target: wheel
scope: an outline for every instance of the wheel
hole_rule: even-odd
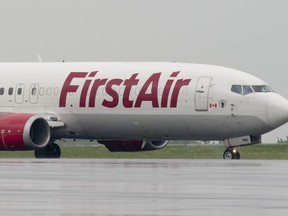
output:
[[[239,151],[235,150],[236,151],[235,154],[235,159],[240,159],[240,155]]]
[[[223,159],[228,160],[232,159],[233,155],[232,156],[232,151],[231,151],[228,149],[227,148],[224,152],[223,157]]]
[[[237,149],[230,148],[228,148],[224,151],[223,158],[224,159],[226,160],[227,158],[228,160],[235,159],[240,159],[240,155],[239,151],[235,150]]]
[[[58,144],[53,143],[53,144],[48,146],[49,150],[49,158],[60,158],[61,156],[61,150]]]
[[[35,150],[35,153],[34,151],[35,158],[48,158],[46,148],[42,149]]]
[[[53,143],[51,144],[46,147],[42,149],[35,150],[35,158],[60,158],[61,154],[61,150],[58,144]]]

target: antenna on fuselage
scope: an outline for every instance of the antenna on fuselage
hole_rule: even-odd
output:
[[[37,54],[38,62],[43,62],[43,60],[39,54]]]

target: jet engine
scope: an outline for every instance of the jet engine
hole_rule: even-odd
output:
[[[49,144],[50,138],[50,128],[46,120],[40,116],[36,115],[23,113],[17,114],[10,114],[0,115],[0,150],[31,150],[43,148]]]
[[[124,141],[106,140],[98,140],[99,143],[105,145],[106,148],[111,152],[131,152],[148,151],[161,149],[163,148],[167,145],[168,141],[165,140],[163,141],[146,140],[140,141]]]

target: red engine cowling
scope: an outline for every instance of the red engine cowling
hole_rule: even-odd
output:
[[[102,140],[98,140],[99,143],[105,145],[105,146],[109,151],[114,152],[130,152],[147,151],[156,150],[164,148],[167,145],[168,141],[154,141],[150,140],[138,141],[128,141]]]
[[[0,150],[30,150],[37,149],[45,147],[49,143],[50,139],[50,128],[46,120],[40,116],[31,114],[25,114],[12,114],[0,115]]]

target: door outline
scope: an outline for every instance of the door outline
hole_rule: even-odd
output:
[[[212,77],[200,77],[197,83],[195,94],[195,110],[198,111],[208,111],[208,107],[209,91],[211,80],[212,82]]]

